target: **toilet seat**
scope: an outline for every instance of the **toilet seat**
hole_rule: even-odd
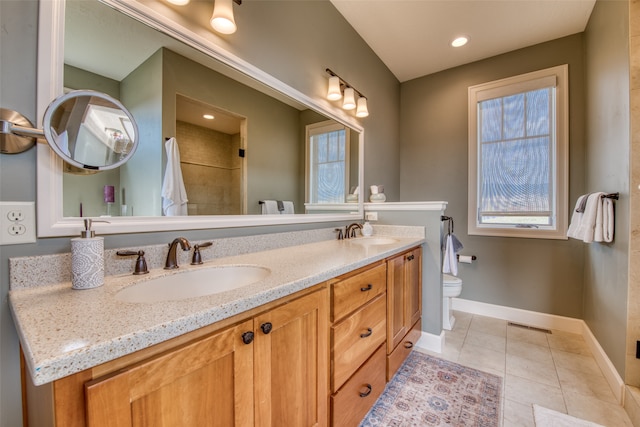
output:
[[[459,286],[462,284],[462,280],[460,278],[447,274],[443,274],[443,276],[442,283],[444,287],[452,287]]]

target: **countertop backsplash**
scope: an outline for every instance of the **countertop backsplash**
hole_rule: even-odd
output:
[[[223,257],[250,253],[336,239],[335,227],[322,229],[295,231],[279,233],[190,241],[191,246],[212,241],[212,246],[200,249],[204,261]],[[9,258],[10,275],[10,290],[23,289],[71,281],[71,252],[60,254]],[[118,256],[115,252],[125,250],[138,251],[143,249],[149,270],[163,267],[167,256],[169,242],[166,244],[129,247],[105,250],[105,276],[127,275],[133,273],[137,256]],[[424,227],[416,226],[373,225],[374,235],[405,237],[424,237]],[[179,265],[190,264],[193,251],[183,251],[178,248],[177,252]]]

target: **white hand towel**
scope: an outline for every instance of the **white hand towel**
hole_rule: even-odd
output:
[[[165,147],[167,155],[167,163],[161,193],[163,200],[163,212],[165,216],[172,216],[187,215],[187,203],[188,201],[180,164],[180,157],[178,145],[176,139],[172,137],[165,142]]]
[[[589,194],[584,213],[576,232],[577,238],[582,240],[586,243],[590,243],[594,241],[596,224],[598,211],[598,207],[601,206],[601,196],[605,193],[601,192],[598,192]]]
[[[604,242],[603,223],[603,204],[604,198],[600,197],[597,202],[596,209],[596,216],[594,230],[594,234],[593,241],[598,242]]]
[[[612,242],[614,235],[614,207],[613,200],[606,198],[602,198],[603,206],[602,210],[603,216],[602,224],[603,232],[602,230],[603,238],[603,242]]]
[[[262,204],[262,213],[263,215],[268,214],[268,215],[275,214],[280,214],[277,203],[275,200],[264,200]]]
[[[573,211],[571,221],[567,233],[568,237],[581,240],[583,238],[577,234],[579,229],[584,215],[584,211],[580,212],[579,209],[583,202],[583,200],[588,198],[588,195],[583,195],[578,198],[575,207]]]
[[[284,211],[280,212],[283,214],[295,214],[294,205],[292,201],[283,201],[284,207]]]
[[[444,255],[443,268],[443,273],[448,273],[457,276],[458,272],[457,258],[455,252],[451,234],[449,234],[446,239]]]

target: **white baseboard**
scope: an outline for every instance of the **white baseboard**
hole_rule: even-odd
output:
[[[590,349],[595,359],[617,400],[622,404],[624,400],[625,385],[621,377],[587,325],[583,320],[508,307],[457,298],[452,298],[452,309],[459,311],[486,316],[545,329],[553,329],[582,335]]]
[[[503,306],[496,305],[457,298],[452,298],[452,308],[456,310],[505,320],[546,329],[555,329],[578,334],[582,334],[584,321],[572,318],[536,312]]]
[[[417,347],[434,352],[441,353],[444,346],[444,341],[445,333],[443,330],[440,335],[436,335],[432,334],[422,331],[421,336],[416,344],[416,348]]]
[[[583,328],[582,335],[590,349],[592,354],[611,388],[617,400],[622,404],[624,404],[625,391],[625,385],[623,380],[593,334],[587,324],[583,320]]]
[[[624,406],[627,413],[631,421],[634,426],[640,426],[640,389],[636,387],[630,386],[625,386],[625,401]]]

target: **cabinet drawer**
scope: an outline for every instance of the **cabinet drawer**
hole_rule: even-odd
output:
[[[338,392],[331,397],[332,409],[332,427],[343,427],[358,426],[368,411],[376,401],[383,391],[385,386],[385,347],[383,344],[370,358],[345,384]]]
[[[390,381],[404,361],[413,349],[421,336],[421,321],[419,318],[418,320],[397,346],[387,358],[387,381]]]
[[[333,362],[332,389],[335,393],[347,380],[370,356],[378,346],[386,341],[386,294],[382,294],[349,317],[332,327],[332,344]]]
[[[338,321],[363,305],[386,291],[386,264],[368,270],[333,284],[331,293],[332,297],[332,309],[331,318],[332,322]]]

